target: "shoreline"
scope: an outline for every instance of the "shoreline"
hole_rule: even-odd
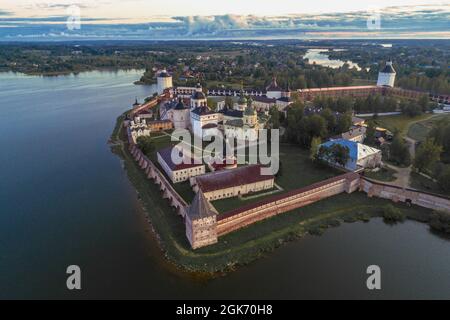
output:
[[[112,152],[121,158],[129,179],[136,191],[139,203],[154,235],[163,256],[171,264],[179,271],[204,278],[214,278],[226,275],[240,267],[247,265],[265,256],[284,244],[301,239],[306,235],[322,235],[329,227],[337,227],[344,223],[350,223],[358,221],[367,222],[376,217],[382,217],[381,206],[393,202],[386,200],[369,198],[364,194],[338,196],[324,200],[319,204],[315,204],[265,220],[248,227],[224,236],[220,244],[194,251],[190,248],[184,235],[184,229],[180,218],[160,195],[159,190],[147,178],[141,168],[137,165],[126,146],[128,142],[122,138],[123,128],[122,123],[127,111],[117,118],[116,125],[110,139]],[[403,211],[408,219],[428,224],[431,210],[418,207],[408,207],[403,204],[393,204]],[[333,206],[333,202],[339,202],[346,203],[350,197],[359,201],[350,207]],[[317,213],[312,212],[325,203],[329,207],[325,212]],[[268,228],[271,232],[258,234],[258,228]],[[281,224],[282,228],[276,229],[277,223]],[[290,224],[288,220],[293,220],[294,224]],[[245,241],[239,238],[250,238]]]
[[[9,73],[20,74],[28,76],[39,77],[56,77],[63,76],[78,75],[83,73],[96,72],[96,71],[101,72],[111,72],[130,71],[134,70],[137,71],[141,71],[145,69],[130,67],[131,68],[121,67],[97,67],[95,68],[91,68],[75,71],[68,71],[70,70],[65,71],[43,72],[30,72],[15,70],[10,68],[6,69],[0,69],[0,73]],[[139,85],[153,85],[151,84],[147,84],[143,83]],[[139,80],[134,81],[138,82]]]

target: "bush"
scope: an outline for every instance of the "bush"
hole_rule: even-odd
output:
[[[450,213],[440,211],[436,211],[432,213],[429,224],[432,229],[449,234],[450,234]]]
[[[390,204],[387,204],[383,209],[383,217],[385,222],[388,223],[393,223],[402,222],[406,219],[406,215],[398,208],[397,208]]]

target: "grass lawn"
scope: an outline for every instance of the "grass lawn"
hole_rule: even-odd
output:
[[[408,132],[410,126],[414,123],[420,121],[426,120],[432,117],[432,114],[423,114],[416,117],[410,117],[405,115],[383,116],[378,117],[375,121],[377,126],[385,128],[394,133],[398,130],[402,136],[405,136]]]
[[[411,172],[411,180],[410,178],[411,187],[415,189],[422,190],[426,192],[436,193],[437,194],[450,195],[450,192],[445,192],[439,185],[439,184],[430,179],[419,174],[415,172]]]
[[[369,178],[381,181],[388,182],[395,181],[396,179],[397,178],[393,175],[398,172],[397,171],[388,167],[384,167],[379,170],[380,171],[374,172],[369,170],[365,171],[365,176]]]
[[[189,181],[187,181],[180,183],[172,184],[175,190],[188,204],[192,203],[193,198],[195,197],[195,193],[193,191],[191,186],[190,185]]]
[[[306,150],[294,145],[281,144],[280,149],[281,175],[277,176],[276,183],[287,191],[298,189],[323,180],[342,174],[342,172],[327,166],[313,163],[309,158],[309,150]]]
[[[408,134],[409,137],[417,141],[424,141],[435,124],[437,122],[443,120],[441,119],[446,119],[450,122],[450,114],[447,114],[443,115],[436,115],[428,119],[412,124],[409,129]]]

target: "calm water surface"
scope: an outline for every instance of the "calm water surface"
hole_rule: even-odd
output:
[[[225,277],[213,280],[202,280],[176,271],[163,260],[136,201],[136,194],[128,181],[119,158],[110,152],[107,141],[118,115],[128,109],[136,96],[141,99],[152,92],[152,88],[131,84],[142,75],[139,71],[122,72],[92,72],[74,76],[47,78],[10,74],[0,74],[0,277],[0,298],[450,298],[450,242],[429,232],[427,226],[412,221],[391,228],[378,219],[368,223],[349,224],[327,231],[323,237],[311,237],[289,244],[270,255]],[[383,270],[382,292],[370,292],[365,288],[366,266],[377,263]],[[68,292],[65,287],[67,265],[78,264],[82,270],[82,292]]]
[[[348,61],[344,61],[337,59],[330,59],[328,53],[328,49],[308,49],[303,59],[309,59],[309,64],[315,64],[336,69],[342,67],[346,63],[348,64],[350,69],[354,67],[358,70],[362,70],[361,69],[358,64],[353,62],[349,60]],[[339,51],[339,49],[334,49],[334,51]]]

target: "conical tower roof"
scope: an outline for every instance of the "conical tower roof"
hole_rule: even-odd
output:
[[[241,87],[240,93],[240,97],[238,101],[238,104],[241,105],[245,105],[247,104],[247,100],[244,93],[244,91]]]
[[[188,213],[187,213],[191,220],[196,219],[201,219],[217,215],[218,213],[217,211],[208,201],[201,190],[200,189],[194,198],[194,199],[188,210]]]
[[[253,101],[250,97],[250,99],[248,99],[247,107],[246,108],[244,114],[248,116],[251,116],[256,115],[256,111],[253,106]]]

